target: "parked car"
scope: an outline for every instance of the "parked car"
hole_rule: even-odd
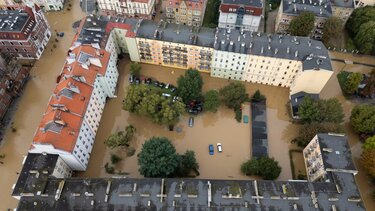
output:
[[[164,88],[165,86],[165,84],[161,82],[160,84],[159,82],[159,88]]]
[[[177,89],[176,87],[170,86],[170,90],[173,94],[174,93],[178,90]]]
[[[214,147],[211,143],[209,146],[209,153],[210,155],[214,155]]]
[[[167,97],[171,97],[171,95],[167,93],[162,93],[162,96]]]
[[[154,86],[158,86],[157,87],[159,86],[159,82],[158,81],[154,81]]]
[[[189,108],[188,113],[196,115],[199,113],[198,110],[194,109],[190,109]]]
[[[188,125],[190,126],[188,127],[193,127],[194,123],[194,117],[190,117],[189,120]]]
[[[151,78],[145,78],[144,81],[144,83],[149,85],[149,84],[153,83],[152,82]]]
[[[135,79],[134,78],[135,84],[138,84],[136,85],[140,84],[140,79],[138,77],[134,77]]]
[[[132,84],[134,81],[134,75],[131,74],[129,77],[129,82]]]
[[[166,84],[164,88],[167,89],[169,89],[170,85],[169,83],[167,84]]]
[[[180,99],[180,97],[176,96],[173,97],[173,102],[174,102]]]
[[[218,152],[222,152],[222,147],[221,143],[217,143],[217,146]]]

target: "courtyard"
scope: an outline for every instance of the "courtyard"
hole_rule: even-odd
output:
[[[227,179],[250,179],[240,172],[240,165],[245,161],[251,158],[251,125],[237,122],[234,117],[234,111],[222,105],[217,113],[204,112],[194,117],[194,127],[188,127],[188,120],[190,115],[186,114],[181,118],[174,131],[169,131],[167,127],[152,123],[149,119],[132,114],[122,109],[122,103],[128,83],[130,63],[128,59],[123,59],[119,65],[120,76],[118,86],[117,98],[109,100],[105,108],[90,160],[88,170],[76,175],[87,177],[107,177],[112,175],[107,174],[104,167],[106,163],[110,163],[111,154],[117,154],[124,159],[115,165],[115,169],[122,172],[129,177],[136,178],[142,177],[138,171],[137,155],[140,151],[144,142],[154,136],[164,136],[171,140],[178,153],[183,153],[187,150],[195,150],[196,158],[200,166],[200,178]],[[273,124],[268,124],[270,157],[274,157],[282,167],[282,172],[278,180],[286,180],[292,178],[288,153],[290,145],[290,140],[293,136],[293,131],[296,131],[296,126],[290,124],[286,106],[288,99],[289,90],[285,88],[266,86],[255,84],[244,83],[250,96],[258,89],[267,97],[267,121]],[[137,129],[131,145],[137,150],[134,156],[127,157],[121,148],[111,150],[104,145],[105,139],[112,133],[123,130],[129,123]],[[186,71],[184,70],[142,64],[141,74],[146,77],[150,77],[162,82],[176,85],[176,79]],[[203,72],[202,77],[204,82],[203,93],[212,89],[218,90],[231,82],[225,79],[213,78]],[[243,115],[250,115],[250,104],[246,103],[243,107]],[[215,155],[208,155],[208,144],[213,144],[215,148]],[[216,143],[221,143],[224,151],[219,154],[216,149]],[[177,127],[180,131],[176,132]]]

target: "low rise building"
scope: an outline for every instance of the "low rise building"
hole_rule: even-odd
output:
[[[3,120],[14,98],[18,97],[21,92],[23,87],[27,80],[29,75],[29,68],[23,67],[17,62],[15,58],[8,55],[2,54],[0,58],[0,121]]]
[[[290,95],[290,105],[292,118],[296,119],[300,119],[299,112],[299,107],[300,105],[306,97],[309,97],[314,100],[318,100],[319,98],[319,94],[312,94],[301,91],[302,92],[300,92]]]
[[[32,7],[26,7],[21,10],[0,10],[0,51],[11,56],[16,57],[22,59],[39,59],[43,52],[51,36],[50,28],[44,15],[40,8],[38,6]]]
[[[163,0],[162,5],[162,9],[165,14],[165,18],[168,23],[173,23],[191,26],[201,26],[203,22],[205,10],[206,8],[207,0]]]
[[[33,5],[35,4],[43,10],[46,11],[58,11],[63,9],[64,4],[64,0],[0,0],[0,8],[6,10],[11,10],[20,9],[27,5]]]
[[[218,24],[219,28],[237,29],[241,29],[247,31],[258,31],[263,12],[263,0],[222,0],[219,11],[220,13]]]
[[[307,175],[308,180],[311,182],[321,181],[322,182],[331,182],[335,180],[331,173],[343,173],[350,174],[354,176],[359,172],[356,168],[352,159],[350,148],[346,137],[342,134],[329,134],[317,134],[303,150],[304,159]]]
[[[358,7],[362,7],[369,6],[373,6],[375,5],[375,1],[371,0],[356,0],[354,1],[357,8]]]
[[[155,8],[155,4],[156,4],[158,0],[97,0],[98,6],[102,15],[109,15],[119,17],[129,17],[138,18],[151,19],[153,14],[154,14]]]

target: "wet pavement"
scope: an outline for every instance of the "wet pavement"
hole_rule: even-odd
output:
[[[10,128],[7,129],[0,147],[0,154],[6,154],[5,159],[1,160],[5,163],[0,165],[0,202],[0,210],[5,210],[9,208],[16,208],[18,201],[10,196],[12,190],[12,186],[16,181],[18,177],[17,173],[21,171],[23,156],[26,155],[36,129],[41,119],[49,98],[55,86],[56,77],[60,72],[64,62],[66,53],[72,41],[74,33],[71,27],[73,22],[83,17],[79,5],[79,1],[75,1],[71,11],[53,12],[46,14],[48,20],[51,27],[52,37],[40,60],[36,62],[30,73],[30,79],[26,85],[22,96],[20,97],[13,120],[16,131],[12,132]],[[60,32],[64,32],[65,36],[56,43],[56,48],[53,48],[53,42],[55,39],[55,29]]]

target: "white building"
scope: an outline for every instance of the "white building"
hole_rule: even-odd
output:
[[[125,17],[136,17],[150,19],[155,9],[155,0],[97,0],[97,1],[100,11],[103,15],[107,15]]]
[[[220,11],[219,21],[218,26],[221,28],[235,29],[235,28],[244,30],[249,31],[258,31],[261,19],[263,12],[263,0],[223,0],[221,3],[219,11]]]
[[[50,154],[58,154],[73,170],[84,171],[87,167],[93,145],[107,97],[115,97],[115,87],[117,82],[118,74],[116,63],[117,59],[117,54],[115,50],[113,54],[101,49],[98,44],[86,45],[76,42],[70,49],[68,56],[54,93],[51,97],[48,107],[38,128],[35,135],[30,153],[41,153],[46,152]],[[107,49],[113,51],[114,47],[113,41],[109,40],[107,43]]]
[[[63,9],[64,5],[64,0],[23,0],[25,4],[30,5],[36,4],[37,5],[43,10],[48,11],[58,11]]]

